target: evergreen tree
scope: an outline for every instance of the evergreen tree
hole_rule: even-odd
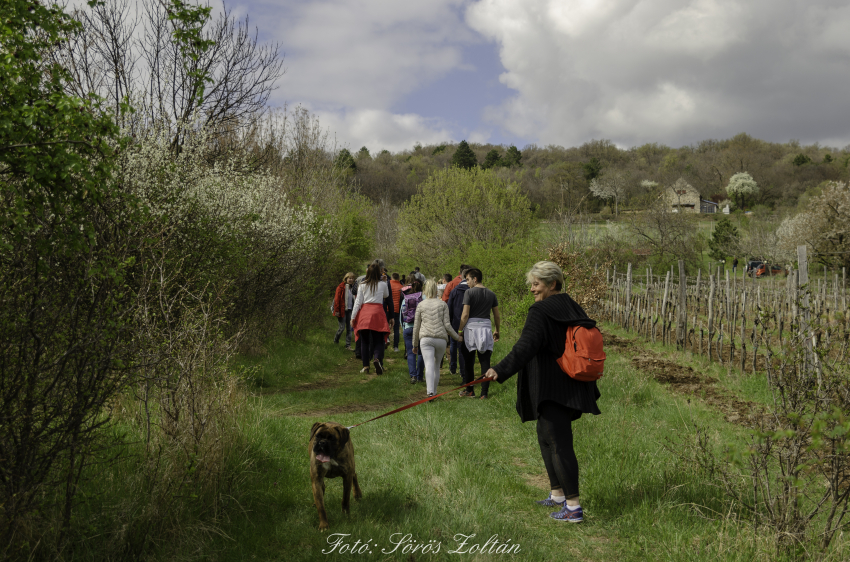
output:
[[[810,157],[804,154],[800,153],[793,159],[792,163],[796,166],[802,166],[811,163],[812,161]]]
[[[335,166],[345,171],[348,170],[356,171],[356,163],[352,155],[348,149],[342,148],[338,154],[334,162]]]
[[[599,177],[601,173],[602,169],[602,164],[597,157],[592,157],[589,162],[581,164],[584,170],[584,174],[585,180],[589,182]]]
[[[482,165],[482,169],[488,169],[496,167],[505,165],[503,160],[498,150],[497,149],[493,149],[488,152]]]
[[[368,147],[363,146],[358,152],[357,155],[357,159],[365,158],[371,160],[371,156],[367,148]]]
[[[471,148],[465,140],[462,140],[459,144],[457,149],[452,157],[451,165],[464,169],[472,169],[478,166],[477,158]]]
[[[503,159],[503,165],[510,167],[522,167],[521,161],[522,157],[521,151],[518,150],[516,146],[512,145],[507,149],[505,157]]]
[[[737,229],[728,218],[722,218],[715,226],[708,243],[710,249],[709,256],[718,261],[723,260],[728,256],[735,255],[740,237]]]

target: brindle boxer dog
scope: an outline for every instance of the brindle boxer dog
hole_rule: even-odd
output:
[[[310,471],[314,500],[320,519],[319,530],[327,530],[329,526],[324,505],[325,478],[343,477],[343,492],[342,509],[345,513],[349,513],[349,506],[352,484],[353,482],[355,499],[359,500],[362,496],[355,469],[353,446],[349,438],[349,429],[337,423],[315,423],[312,427],[309,446],[310,462]]]

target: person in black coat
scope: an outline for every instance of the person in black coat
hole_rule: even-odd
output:
[[[570,296],[561,292],[564,282],[563,271],[554,262],[540,261],[526,274],[536,301],[530,308],[521,336],[507,356],[484,374],[485,378],[503,383],[518,372],[516,408],[522,422],[537,420],[538,441],[551,486],[551,495],[547,498],[536,503],[550,507],[561,507],[560,511],[551,513],[550,517],[561,521],[581,522],[583,515],[579,500],[578,475],[578,463],[573,447],[572,423],[586,413],[597,415],[601,413],[596,403],[600,395],[596,382],[584,382],[573,379],[561,370],[556,361],[564,352],[567,327],[576,325],[592,329],[596,324]]]

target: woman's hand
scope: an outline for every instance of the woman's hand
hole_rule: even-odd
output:
[[[498,342],[500,338],[498,329],[497,331],[493,331],[493,338],[494,342]]]
[[[418,355],[419,354],[418,347],[414,347],[412,351],[412,352],[414,355]]]
[[[498,380],[498,374],[494,369],[490,368],[484,375],[483,378],[494,381]]]

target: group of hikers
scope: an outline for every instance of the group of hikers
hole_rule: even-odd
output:
[[[359,277],[348,271],[336,289],[332,311],[340,323],[333,342],[338,345],[344,331],[346,336],[346,348],[354,351],[356,357],[362,360],[362,373],[369,373],[372,366],[378,375],[383,375],[385,351],[391,347],[394,352],[399,352],[399,338],[403,339],[410,383],[425,382],[427,397],[435,396],[439,384],[441,367],[448,355],[450,373],[455,376],[459,367],[464,384],[474,380],[474,363],[477,355],[482,375],[489,369],[494,342],[499,341],[500,319],[498,300],[494,292],[485,287],[481,269],[462,264],[458,275],[444,274],[438,279],[427,279],[417,266],[408,276],[388,272],[384,260],[376,259],[368,265],[366,274]],[[488,399],[489,381],[481,384],[480,399]],[[463,397],[476,397],[475,391],[470,387],[460,392]],[[355,339],[353,349],[351,341],[352,331]]]
[[[529,309],[521,334],[509,353],[495,366],[490,365],[494,342],[499,341],[500,319],[498,299],[485,285],[481,269],[462,264],[458,276],[444,275],[441,280],[427,279],[417,268],[407,276],[389,274],[382,259],[369,263],[365,275],[357,277],[349,271],[337,288],[331,310],[340,322],[334,341],[338,344],[342,334],[346,331],[346,348],[351,349],[351,332],[355,335],[354,353],[362,360],[364,374],[374,365],[376,374],[383,374],[384,353],[389,346],[392,333],[392,351],[398,352],[399,332],[403,333],[405,353],[411,382],[425,381],[429,398],[436,394],[440,369],[448,343],[450,372],[455,374],[459,364],[464,383],[472,382],[476,355],[481,368],[481,398],[487,398],[490,381],[503,383],[518,373],[516,409],[522,422],[536,420],[538,443],[550,483],[551,494],[535,504],[557,509],[548,516],[558,521],[581,522],[584,514],[579,501],[579,468],[573,445],[572,423],[586,413],[597,415],[601,413],[597,405],[600,394],[595,380],[584,381],[568,376],[559,365],[566,348],[567,334],[578,327],[593,330],[596,324],[570,296],[563,292],[564,274],[558,265],[548,260],[535,263],[525,277],[535,301]],[[472,385],[461,391],[461,397],[475,397]]]

